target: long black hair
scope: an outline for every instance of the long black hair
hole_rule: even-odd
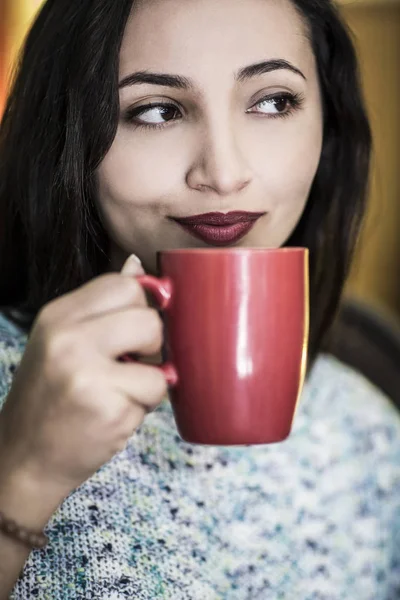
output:
[[[27,316],[27,330],[42,306],[50,300],[75,288],[109,268],[108,239],[96,209],[95,172],[111,145],[116,134],[119,112],[118,88],[119,54],[125,28],[134,0],[46,0],[26,39],[15,74],[0,128],[0,307],[12,307]],[[291,0],[306,24],[317,62],[324,112],[324,133],[321,159],[305,210],[297,227],[285,245],[310,248],[310,302],[311,306],[309,366],[317,354],[335,315],[349,267],[365,207],[371,140],[370,131],[361,93],[355,52],[349,34],[331,0]]]

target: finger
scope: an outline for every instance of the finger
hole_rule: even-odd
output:
[[[83,340],[85,344],[90,343],[100,355],[112,358],[116,358],[125,353],[134,352],[146,355],[152,355],[160,351],[163,343],[163,323],[157,311],[149,308],[135,307],[128,309],[124,309],[117,312],[103,314],[94,319],[83,322],[76,326],[76,331],[69,329],[70,339]]]
[[[115,382],[115,390],[129,398],[131,402],[138,404],[148,412],[153,410],[167,397],[168,387],[165,377],[160,369],[154,366],[146,365],[139,363],[131,363],[127,364],[123,363],[113,362],[109,367],[111,376]]]
[[[145,273],[140,260],[135,254],[131,254],[125,262],[121,270],[121,274],[134,276],[136,277],[140,275],[144,275]]]
[[[135,277],[114,273],[110,273],[96,278],[77,289],[49,303],[41,312],[39,316],[42,322],[50,324],[59,323],[76,323],[105,314],[134,306],[147,306],[147,302],[145,292]]]

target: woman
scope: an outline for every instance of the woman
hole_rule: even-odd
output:
[[[0,274],[2,385],[3,409],[0,415],[0,509],[4,522],[14,519],[19,529],[3,527],[0,542],[0,598],[58,598],[234,600],[259,599],[394,599],[399,588],[400,424],[396,410],[368,382],[320,351],[342,291],[364,207],[371,137],[360,94],[355,57],[348,35],[330,1],[214,0],[141,0],[48,0],[29,34],[1,127],[0,164]],[[243,448],[190,446],[177,437],[162,375],[153,364],[163,343],[160,317],[149,305],[134,276],[144,272],[156,273],[156,250],[212,245],[184,230],[175,219],[209,212],[258,211],[264,214],[236,246],[308,246],[311,258],[311,327],[309,373],[292,434],[284,444]],[[121,364],[116,358],[128,350],[145,356],[142,364]],[[40,546],[44,526],[50,543],[29,553],[28,546]],[[23,544],[23,526],[30,532]]]

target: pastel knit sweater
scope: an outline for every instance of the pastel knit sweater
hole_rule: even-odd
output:
[[[291,436],[283,443],[265,446],[241,447],[209,447],[186,444],[179,438],[168,399],[150,415],[125,448],[65,500],[50,521],[46,530],[51,542],[45,549],[32,552],[12,595],[13,600],[157,600],[400,600],[400,415],[390,401],[361,376],[328,355],[320,355],[306,383]],[[26,343],[25,335],[0,315],[0,407],[4,399]]]

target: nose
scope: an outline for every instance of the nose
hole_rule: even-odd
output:
[[[194,159],[187,173],[186,182],[189,187],[198,191],[213,192],[220,196],[228,196],[239,192],[248,186],[251,180],[250,168],[238,141],[238,133],[235,133],[232,124],[228,122],[224,124],[219,123],[213,127],[209,126],[206,130],[203,129],[200,143],[196,140],[197,147]]]

